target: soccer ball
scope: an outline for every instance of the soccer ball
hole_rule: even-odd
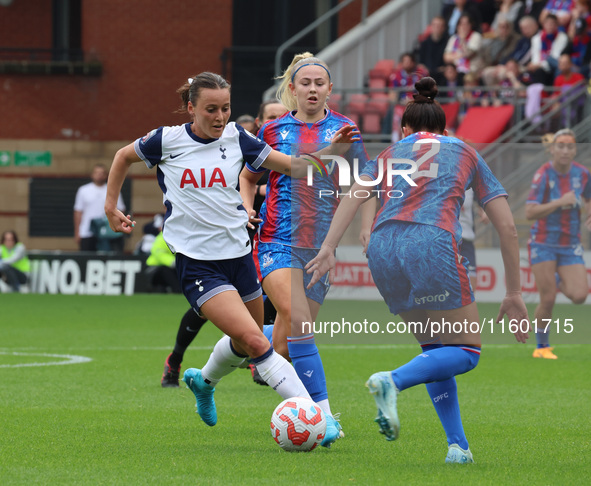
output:
[[[301,397],[294,397],[285,400],[278,405],[274,411],[271,418],[270,426],[272,437],[279,445],[283,449],[287,451],[311,451],[323,440],[326,432],[327,423],[325,414],[322,410],[316,403],[309,399]]]

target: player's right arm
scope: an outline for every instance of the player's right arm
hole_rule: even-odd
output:
[[[541,204],[533,203],[527,203],[525,209],[525,215],[528,220],[534,220],[541,219],[546,217],[555,211],[564,207],[571,208],[577,206],[577,201],[575,193],[571,190],[563,195],[558,199]]]
[[[123,183],[131,165],[142,160],[136,153],[134,147],[134,142],[118,150],[115,156],[110,170],[107,185],[107,192],[105,204],[105,213],[109,221],[110,226],[113,231],[127,233],[131,233],[132,229],[135,224],[130,215],[124,215],[117,207],[117,202]]]

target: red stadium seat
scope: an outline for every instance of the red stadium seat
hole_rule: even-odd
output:
[[[453,102],[451,103],[447,103],[440,105],[444,111],[446,116],[446,128],[452,130],[456,128],[457,120],[460,107],[460,102]]]
[[[368,95],[361,93],[355,93],[350,95],[348,101],[346,110],[347,114],[354,114],[361,115],[366,111],[368,99]]]
[[[327,103],[330,109],[337,112],[341,112],[342,110],[341,106],[342,98],[342,94],[338,94],[334,93],[336,94],[331,94]]]
[[[378,61],[377,61],[373,68],[369,72],[369,78],[382,78],[387,80],[394,71],[395,69],[395,61],[391,59],[383,59]]]
[[[386,85],[387,83],[385,78],[377,77],[375,78],[370,78],[369,80],[368,87],[372,90],[377,89],[381,89],[385,91]],[[370,93],[370,97],[372,97],[376,94],[380,94],[380,92],[378,91],[371,91]]]
[[[385,115],[390,107],[390,100],[387,94],[378,92],[372,94],[368,101],[366,111],[372,113],[378,113],[382,117]]]
[[[493,142],[501,135],[513,116],[514,110],[514,105],[503,105],[496,107],[473,107],[469,108],[462,122],[456,132],[456,136],[467,142],[483,144]]]
[[[381,116],[377,113],[365,113],[362,117],[363,133],[373,134],[377,134],[381,133]]]

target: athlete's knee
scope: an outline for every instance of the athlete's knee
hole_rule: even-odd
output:
[[[466,353],[468,361],[467,362],[466,372],[473,370],[477,365],[479,361],[480,355],[480,349],[476,348],[471,348],[469,349],[464,349],[465,354]]]
[[[249,332],[241,337],[238,341],[240,346],[248,356],[252,357],[256,357],[260,356],[266,352],[270,346],[269,342],[261,332]]]
[[[561,289],[564,295],[575,304],[583,304],[585,301],[589,292],[587,285],[568,285]]]

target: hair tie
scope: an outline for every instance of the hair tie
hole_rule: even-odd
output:
[[[432,96],[428,96],[420,94],[414,94],[413,97],[414,101],[417,102],[434,103],[434,99]]]
[[[302,68],[306,66],[314,65],[322,67],[327,73],[329,78],[329,81],[331,81],[331,76],[329,70],[322,64],[314,62],[309,62],[311,63],[305,63],[298,67],[293,73],[291,77],[291,81],[293,84],[296,73]]]

